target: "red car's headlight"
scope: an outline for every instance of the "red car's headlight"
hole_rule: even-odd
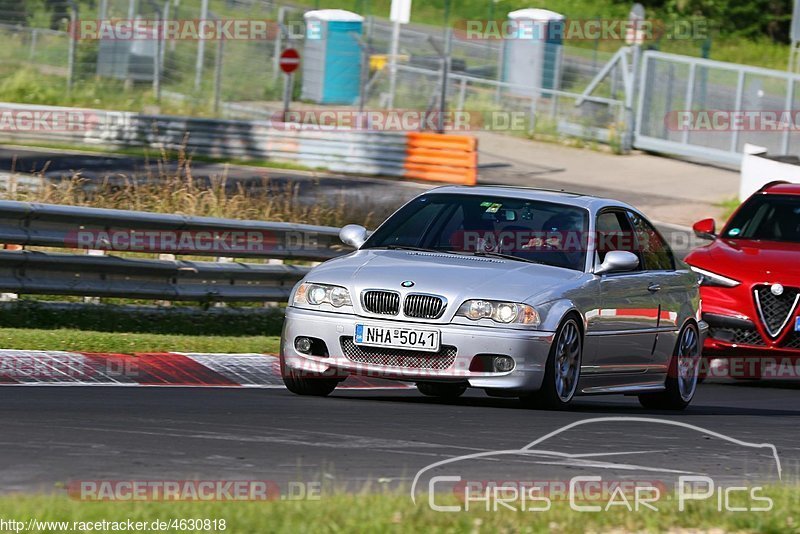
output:
[[[741,284],[740,281],[717,274],[710,271],[691,266],[690,269],[700,275],[700,285],[704,286],[721,287],[735,287]]]

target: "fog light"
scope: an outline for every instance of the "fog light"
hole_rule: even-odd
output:
[[[295,341],[295,347],[297,351],[306,354],[310,354],[312,347],[312,343],[310,339],[306,337],[298,337]]]
[[[512,357],[506,356],[496,356],[493,362],[494,372],[506,372],[510,371],[515,367],[515,363]]]

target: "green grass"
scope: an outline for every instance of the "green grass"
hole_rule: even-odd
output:
[[[52,521],[144,521],[199,518],[225,520],[225,531],[236,534],[255,533],[430,532],[464,533],[497,532],[562,532],[566,533],[599,532],[660,532],[668,530],[689,529],[694,531],[792,533],[800,531],[800,522],[797,517],[800,493],[796,487],[772,487],[765,491],[774,501],[774,510],[763,513],[719,513],[716,508],[716,499],[691,504],[684,513],[679,513],[676,501],[659,502],[659,511],[629,512],[621,508],[605,513],[578,513],[571,510],[567,502],[554,502],[551,510],[544,512],[519,512],[505,510],[497,512],[474,511],[457,513],[433,512],[424,500],[415,507],[407,494],[323,494],[320,500],[257,502],[207,502],[203,503],[171,502],[82,502],[69,499],[62,494],[50,495],[11,495],[0,498],[0,506],[4,519]],[[41,532],[56,532],[43,528]]]
[[[741,204],[738,198],[734,197],[723,201],[718,204],[719,207],[723,208],[723,213],[720,217],[719,223],[723,224],[728,221],[728,220],[735,211]]]
[[[233,337],[279,335],[283,324],[283,312],[281,308],[259,309],[254,306],[222,309],[212,308],[205,310],[188,303],[180,303],[167,307],[148,306],[143,302],[137,302],[124,299],[104,299],[101,305],[83,304],[80,297],[62,297],[61,305],[54,305],[56,297],[44,296],[45,303],[34,297],[26,296],[15,302],[5,303],[0,307],[0,327],[13,328],[34,328],[46,330],[58,329],[157,334],[220,336]],[[126,304],[139,304],[134,309]]]
[[[279,336],[201,336],[115,332],[103,332],[69,329],[46,330],[40,329],[0,328],[0,347],[7,349],[32,350],[60,350],[67,351],[129,353],[136,352],[207,352],[230,353],[276,353],[279,348]]]

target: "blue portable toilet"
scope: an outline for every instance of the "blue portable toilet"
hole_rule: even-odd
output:
[[[323,104],[353,104],[359,98],[362,55],[356,36],[362,35],[363,17],[355,13],[338,9],[308,11],[304,15],[306,27],[306,38],[304,46],[303,71],[303,80],[301,98]]]
[[[515,31],[514,38],[504,40],[503,81],[530,89],[536,97],[543,94],[533,88],[559,89],[560,81],[561,59],[565,19],[564,15],[545,9],[522,9],[508,13],[509,24]],[[511,93],[519,92],[523,89],[512,88]],[[548,92],[542,95],[548,97]]]

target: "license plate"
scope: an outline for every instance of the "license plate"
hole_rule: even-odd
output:
[[[795,331],[800,332],[800,317],[798,317],[796,318],[795,327]]]
[[[426,330],[406,328],[388,327],[360,324],[356,324],[354,343],[359,345],[416,350],[420,351],[437,352],[440,347],[440,332],[436,330]]]

